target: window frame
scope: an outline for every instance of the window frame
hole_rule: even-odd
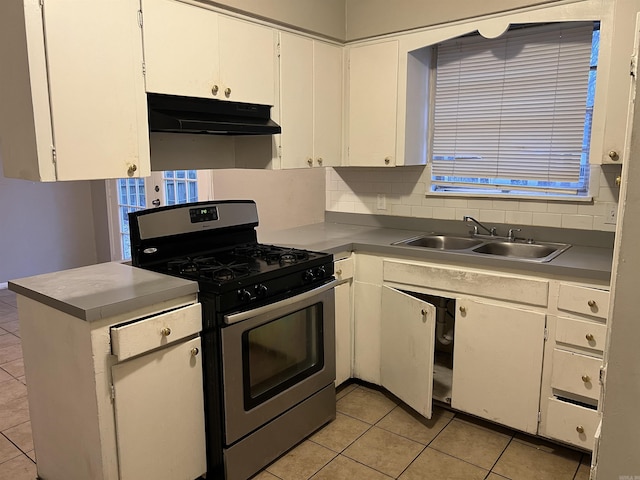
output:
[[[428,123],[427,162],[428,168],[426,196],[448,196],[478,198],[552,200],[586,202],[592,201],[593,176],[597,174],[594,168],[594,159],[595,148],[593,122],[595,115],[596,94],[599,82],[595,82],[596,89],[591,90],[591,73],[594,69],[593,64],[594,38],[597,38],[595,52],[599,52],[601,43],[600,28],[601,23],[600,19],[590,20],[578,20],[563,19],[552,22],[528,22],[524,25],[514,22],[506,25],[515,29],[532,28],[538,29],[550,25],[553,29],[553,24],[582,23],[592,22],[594,26],[592,40],[590,67],[588,75],[584,120],[584,124],[586,129],[587,115],[591,115],[589,126],[589,150],[587,154],[586,163],[582,158],[577,166],[580,172],[580,178],[583,183],[583,188],[575,188],[571,187],[564,190],[560,188],[546,188],[542,186],[528,187],[522,189],[506,184],[502,192],[499,184],[488,184],[486,189],[482,189],[481,184],[474,185],[473,183],[437,182],[434,178],[433,168],[434,155],[435,105],[437,65],[437,46],[443,43],[454,41],[459,38],[477,36],[491,39],[500,37],[511,28],[505,28],[503,32],[497,35],[483,35],[480,29],[465,34],[443,39],[428,48],[432,48],[429,86]],[[593,94],[589,104],[589,93]],[[457,175],[444,175],[451,178]],[[468,177],[478,179],[487,177]],[[435,184],[442,188],[436,190]],[[582,155],[586,154],[583,148]]]

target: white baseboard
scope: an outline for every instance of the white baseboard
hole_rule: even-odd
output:
[[[5,283],[0,283],[0,290],[3,289],[7,289],[8,287],[8,282],[3,282]]]

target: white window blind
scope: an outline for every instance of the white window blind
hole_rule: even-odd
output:
[[[479,36],[463,37],[438,45],[432,159],[432,189],[456,185],[471,188],[496,189],[506,192],[510,190],[543,190],[575,194],[586,188],[588,165],[588,147],[585,152],[583,141],[590,131],[585,125],[593,30],[593,23],[556,24],[511,30],[497,39],[486,39]]]

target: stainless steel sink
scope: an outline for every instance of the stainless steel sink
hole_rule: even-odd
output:
[[[392,244],[396,245],[423,248],[475,255],[485,255],[510,258],[517,260],[533,262],[548,262],[572,246],[567,244],[543,242],[535,243],[525,243],[507,240],[506,237],[489,238],[466,237],[442,234],[428,234],[405,239]]]
[[[466,249],[480,245],[485,242],[481,240],[465,237],[460,237],[445,235],[427,235],[425,236],[415,237],[397,242],[394,244],[445,250],[461,250]]]
[[[565,244],[541,243],[520,243],[504,241],[491,241],[472,249],[476,253],[533,260],[548,261],[568,249],[571,245]]]

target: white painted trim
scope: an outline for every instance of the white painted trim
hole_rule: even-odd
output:
[[[4,289],[8,289],[8,282],[4,282],[0,283],[0,290]]]

